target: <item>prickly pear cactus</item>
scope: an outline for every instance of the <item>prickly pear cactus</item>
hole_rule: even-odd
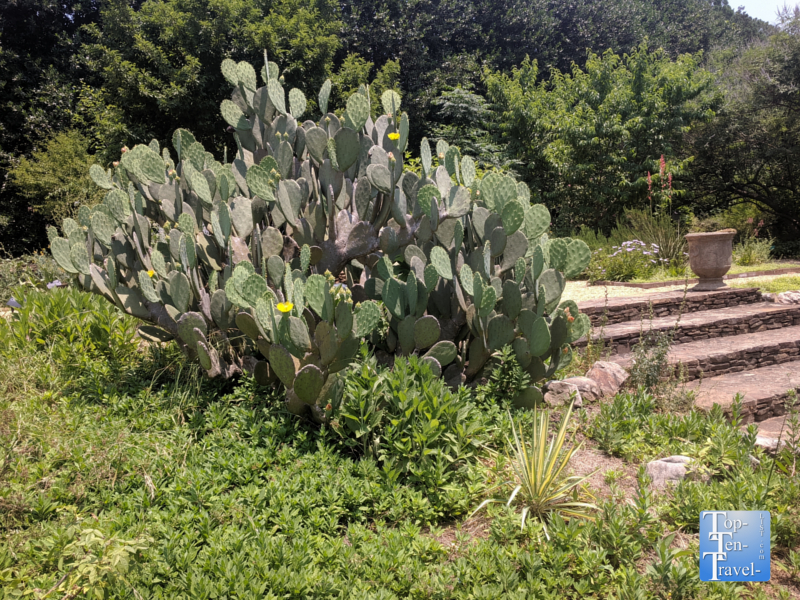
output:
[[[233,130],[238,150],[232,162],[220,163],[187,131],[179,128],[172,137],[172,152],[155,141],[126,150],[113,169],[90,168],[91,179],[108,192],[103,203],[64,221],[61,237],[53,227],[49,232],[54,259],[89,291],[100,294],[126,312],[148,322],[138,332],[149,341],[174,341],[212,377],[252,372],[260,383],[283,382],[290,410],[324,419],[324,408],[339,392],[338,372],[348,365],[366,339],[397,355],[420,354],[435,372],[455,386],[480,374],[493,352],[509,344],[535,383],[553,375],[571,361],[570,343],[587,334],[589,323],[573,302],[560,302],[566,279],[582,273],[591,255],[583,241],[547,238],[551,215],[543,205],[532,205],[527,186],[497,172],[477,178],[474,160],[440,140],[433,154],[427,139],[421,143],[422,175],[403,169],[410,124],[396,92],[386,92],[381,99],[385,114],[372,118],[367,87],[350,97],[341,116],[326,112],[331,83],[327,81],[319,95],[320,119],[301,121],[308,106],[302,91],[284,89],[278,66],[265,58],[260,87],[253,66],[225,59],[221,69],[234,91],[220,106],[223,118]],[[388,331],[373,335],[385,316],[389,321]]]

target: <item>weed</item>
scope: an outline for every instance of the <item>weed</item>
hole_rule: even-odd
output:
[[[510,346],[506,346],[500,350],[494,353],[488,365],[489,376],[486,384],[477,386],[475,397],[477,404],[484,406],[499,402],[507,409],[513,399],[530,385],[530,376],[527,371],[523,370],[517,361],[515,353]]]

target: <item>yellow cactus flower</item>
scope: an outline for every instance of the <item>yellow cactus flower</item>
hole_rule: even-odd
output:
[[[282,302],[277,305],[278,310],[283,313],[287,313],[291,311],[293,308],[293,303],[289,302]]]
[[[154,277],[155,273],[155,271],[151,269],[147,271],[147,275],[151,278]]]
[[[393,141],[397,141],[400,137],[400,134],[396,132],[394,132],[388,134],[389,139]]]

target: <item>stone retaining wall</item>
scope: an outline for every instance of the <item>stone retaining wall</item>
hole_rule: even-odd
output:
[[[645,297],[615,298],[604,300],[596,300],[579,303],[579,310],[589,316],[593,326],[598,326],[639,320],[650,317],[651,311],[654,318],[693,312],[697,312],[760,302],[762,298],[758,288],[725,288],[721,290],[706,292],[687,291],[684,304],[684,291],[679,291],[654,294]]]
[[[716,321],[710,320],[706,322],[683,322],[679,324],[672,341],[673,345],[752,333],[800,325],[800,306],[787,306],[786,310],[754,315],[745,318]],[[604,338],[604,344],[613,354],[624,354],[632,351],[633,347],[640,342],[643,333],[645,338],[651,332],[646,320],[640,327],[635,327],[631,332],[606,334]],[[653,329],[653,333],[672,331],[674,324],[665,324]],[[587,343],[586,337],[581,339],[574,343],[575,347],[585,347]]]
[[[709,377],[783,363],[798,359],[800,355],[800,341],[791,341],[773,345],[766,345],[762,347],[708,356],[698,359],[682,360],[679,364],[685,379],[689,381],[703,377]]]

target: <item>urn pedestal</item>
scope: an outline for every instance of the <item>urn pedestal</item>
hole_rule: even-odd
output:
[[[733,239],[736,234],[736,229],[728,229],[717,232],[703,233],[692,233],[684,236],[688,243],[690,268],[699,277],[700,281],[692,290],[697,291],[714,290],[727,287],[723,279],[731,267],[732,263],[732,247]]]

